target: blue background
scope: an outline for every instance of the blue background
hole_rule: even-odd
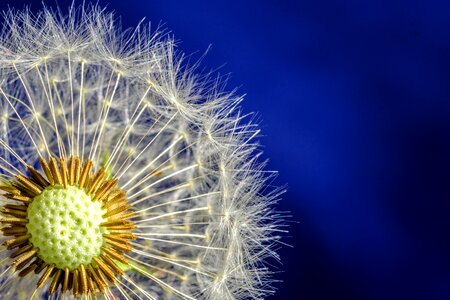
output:
[[[275,276],[284,282],[277,284],[279,291],[272,299],[450,299],[450,19],[450,6],[433,1],[168,1],[111,0],[98,2],[121,14],[124,27],[135,26],[144,16],[156,25],[161,22],[181,41],[179,45],[186,53],[196,52],[199,58],[211,43],[212,49],[204,59],[202,66],[209,68],[219,67],[222,74],[232,73],[228,88],[240,86],[239,93],[248,93],[243,107],[246,112],[255,111],[259,113],[264,135],[261,139],[266,158],[270,158],[269,169],[280,171],[276,184],[288,183],[288,190],[278,209],[292,212],[290,235],[284,241],[292,245],[281,250],[283,265],[277,265],[282,272]],[[30,1],[8,0],[0,4],[3,10],[9,3],[12,7],[21,8]],[[32,11],[40,8],[40,1],[31,4]],[[63,8],[69,1],[58,1]],[[55,1],[43,1],[53,6]]]

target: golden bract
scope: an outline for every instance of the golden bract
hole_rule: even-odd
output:
[[[13,260],[12,265],[19,276],[24,277],[34,272],[40,276],[36,289],[42,287],[47,280],[51,281],[49,289],[51,295],[59,289],[63,292],[70,291],[76,296],[84,294],[93,294],[99,291],[104,292],[110,284],[115,284],[116,276],[120,276],[124,273],[120,267],[129,263],[124,254],[132,249],[130,240],[137,238],[130,231],[136,227],[133,222],[129,220],[134,214],[127,203],[126,193],[116,186],[119,180],[107,177],[104,169],[100,168],[97,172],[93,172],[93,163],[89,160],[82,162],[79,157],[71,156],[67,163],[65,157],[60,157],[59,162],[52,156],[48,162],[42,157],[40,162],[44,175],[29,165],[27,169],[30,175],[17,174],[14,181],[0,187],[7,194],[2,194],[10,202],[2,207],[1,211],[6,217],[0,219],[7,226],[1,229],[3,235],[11,238],[3,243],[9,250],[16,249],[9,257]],[[51,257],[52,252],[46,249],[38,249],[36,240],[37,236],[33,239],[31,233],[36,224],[30,224],[30,219],[36,219],[35,212],[29,207],[36,199],[40,200],[50,189],[61,189],[66,192],[70,190],[73,195],[77,195],[74,191],[83,193],[89,196],[91,201],[101,203],[102,221],[99,225],[103,240],[96,251],[97,255],[90,257],[88,262],[72,265],[61,263],[57,265],[58,257]],[[40,214],[40,221],[47,222],[56,222],[51,212],[46,215]],[[48,230],[42,237],[47,238],[50,245],[59,233],[55,232],[50,238]],[[81,198],[79,193],[78,198],[69,198],[76,210],[77,201],[87,200]],[[75,215],[68,213],[65,220],[81,222],[84,220],[70,220]],[[70,230],[78,231],[83,230],[79,223]],[[56,201],[68,200],[55,197],[47,200]],[[47,244],[40,242],[41,248],[47,248]],[[54,256],[62,255],[53,251]],[[77,256],[77,249],[73,255]],[[81,247],[86,245],[77,245]]]

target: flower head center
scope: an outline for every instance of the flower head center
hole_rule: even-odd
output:
[[[34,198],[27,211],[28,215],[28,223],[26,227],[31,235],[30,241],[35,247],[39,249],[38,256],[44,261],[49,264],[55,264],[56,268],[63,269],[68,268],[71,270],[77,269],[81,264],[88,265],[92,262],[92,258],[100,255],[101,248],[104,244],[103,234],[106,233],[106,228],[99,226],[104,220],[102,216],[106,211],[102,208],[102,203],[97,201],[92,201],[91,197],[84,190],[74,186],[68,186],[65,188],[62,186],[50,186],[39,195]]]
[[[37,290],[50,281],[48,292],[53,295],[59,289],[63,294],[70,290],[74,297],[92,295],[99,291],[103,293],[109,288],[110,283],[115,285],[116,277],[122,276],[128,263],[125,253],[132,250],[131,240],[137,239],[131,231],[137,226],[130,220],[135,214],[130,208],[125,192],[118,187],[118,180],[113,178],[109,172],[101,167],[97,172],[93,171],[94,164],[90,159],[83,162],[79,157],[71,156],[67,162],[64,156],[58,159],[51,157],[48,161],[41,157],[40,162],[44,175],[33,167],[27,166],[28,175],[17,174],[14,179],[0,186],[1,190],[8,203],[0,208],[0,212],[7,216],[0,218],[0,223],[8,224],[0,230],[7,239],[1,245],[10,250],[16,249],[9,256],[16,271],[21,278],[32,273],[40,274],[36,286]]]

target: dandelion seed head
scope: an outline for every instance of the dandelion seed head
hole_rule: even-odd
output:
[[[116,17],[97,6],[70,7],[67,15],[45,8],[38,14],[11,10],[5,13],[4,28],[0,37],[0,226],[0,295],[5,299],[46,298],[50,293],[54,299],[85,297],[113,299],[260,299],[274,292],[267,261],[279,258],[274,249],[283,233],[282,219],[272,208],[283,191],[267,187],[274,173],[266,172],[259,158],[257,138],[259,130],[251,115],[242,114],[239,107],[242,97],[226,91],[223,77],[196,73],[196,64],[188,64],[185,55],[176,49],[173,39],[161,29],[153,30],[142,24],[135,29],[123,30],[117,24]]]

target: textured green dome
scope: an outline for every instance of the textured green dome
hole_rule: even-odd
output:
[[[31,235],[30,241],[35,247],[39,248],[38,256],[46,262],[50,264],[54,263],[57,268],[63,269],[67,267],[71,270],[77,269],[81,264],[86,265],[91,264],[92,258],[99,255],[101,251],[101,247],[104,243],[103,234],[106,230],[99,225],[105,220],[101,216],[106,212],[102,208],[102,203],[98,201],[92,201],[91,197],[83,190],[74,186],[69,186],[65,188],[61,186],[53,186],[46,189],[39,195],[34,198],[27,211],[28,215],[28,222],[27,227],[28,231]]]

